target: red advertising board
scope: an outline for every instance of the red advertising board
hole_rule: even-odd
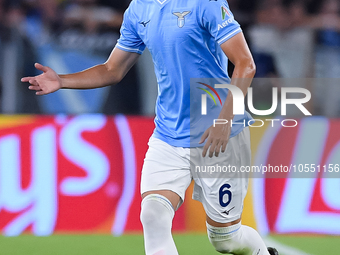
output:
[[[0,228],[5,235],[16,235],[28,230],[38,235],[46,235],[58,231],[64,232],[89,231],[112,233],[118,235],[126,231],[141,231],[141,225],[139,219],[140,203],[139,182],[141,169],[149,138],[155,126],[150,118],[137,118],[121,116],[108,117],[103,115],[81,115],[73,117],[64,116],[26,117],[20,118],[0,130]]]
[[[340,121],[314,117],[300,120],[297,128],[268,127],[262,138],[257,150],[257,155],[254,156],[254,165],[286,166],[291,171],[277,175],[280,178],[275,178],[275,174],[269,173],[263,176],[268,178],[253,178],[253,197],[254,209],[258,228],[263,233],[269,232],[286,234],[297,233],[340,234],[340,132]]]

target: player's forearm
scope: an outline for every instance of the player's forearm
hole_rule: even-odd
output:
[[[256,71],[256,67],[252,58],[250,59],[245,59],[236,63],[235,64],[235,68],[232,77],[231,84],[236,86],[241,89],[244,95],[245,96],[246,96],[248,88],[250,87],[251,83]],[[233,111],[233,97],[232,93],[228,93],[227,99],[226,100],[223,106],[219,116],[219,119],[224,119],[229,120],[233,119],[234,116]]]
[[[106,64],[101,64],[77,73],[63,75],[59,75],[60,79],[61,77],[62,88],[69,89],[87,89],[98,88],[118,83],[122,78],[120,73],[114,70],[110,70]]]

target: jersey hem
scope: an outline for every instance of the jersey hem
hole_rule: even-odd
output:
[[[156,129],[152,135],[152,137],[159,139],[164,142],[170,145],[175,147],[190,148],[190,142],[184,142],[189,138],[185,138],[180,140],[170,139],[172,138],[168,139],[160,134],[159,134],[157,130]]]
[[[237,136],[240,133],[247,127],[250,127],[248,126],[244,127],[241,127],[237,130],[231,134],[230,133],[229,139],[230,139]],[[200,144],[196,142],[197,143],[192,143],[190,144],[190,148],[193,148],[204,147],[205,143],[205,142],[202,144]]]
[[[204,147],[205,143],[201,144],[200,144],[197,142],[187,142],[188,139],[190,140],[190,138],[185,138],[180,140],[168,139],[167,139],[155,130],[153,134],[152,133],[152,137],[156,138],[170,145],[175,147],[190,148],[195,148]],[[230,139],[236,136],[244,130],[248,125],[245,127],[241,127],[231,134],[229,138]]]

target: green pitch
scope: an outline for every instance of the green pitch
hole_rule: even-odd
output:
[[[37,237],[29,235],[25,235],[17,237],[0,237],[0,255],[143,255],[143,237],[140,235],[125,235],[121,237],[114,237],[107,235],[55,235],[47,237]],[[282,244],[297,248],[312,255],[340,255],[340,237],[317,236],[315,237],[293,236],[273,236],[274,239]],[[205,234],[182,234],[174,236],[178,249],[180,255],[207,255],[220,254],[214,251]]]

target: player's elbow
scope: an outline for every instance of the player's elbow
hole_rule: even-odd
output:
[[[248,57],[241,58],[235,63],[235,67],[237,67],[240,69],[238,70],[243,70],[242,73],[245,74],[246,77],[254,77],[256,72],[256,66],[254,61],[252,57],[250,56],[246,56]]]
[[[108,74],[109,79],[109,83],[114,85],[118,83],[123,79],[124,75],[117,67],[109,65],[108,63],[105,63],[104,66],[106,70],[105,69],[107,76]]]
[[[256,72],[256,65],[253,58],[252,57],[250,66],[251,72],[254,76]]]
[[[246,70],[247,75],[252,76],[250,77],[254,77],[256,72],[256,65],[252,57],[251,57],[244,59],[243,64],[243,65]]]
[[[256,65],[253,59],[251,59],[251,62],[249,64],[249,68],[252,75],[253,76],[255,76],[256,72]]]

